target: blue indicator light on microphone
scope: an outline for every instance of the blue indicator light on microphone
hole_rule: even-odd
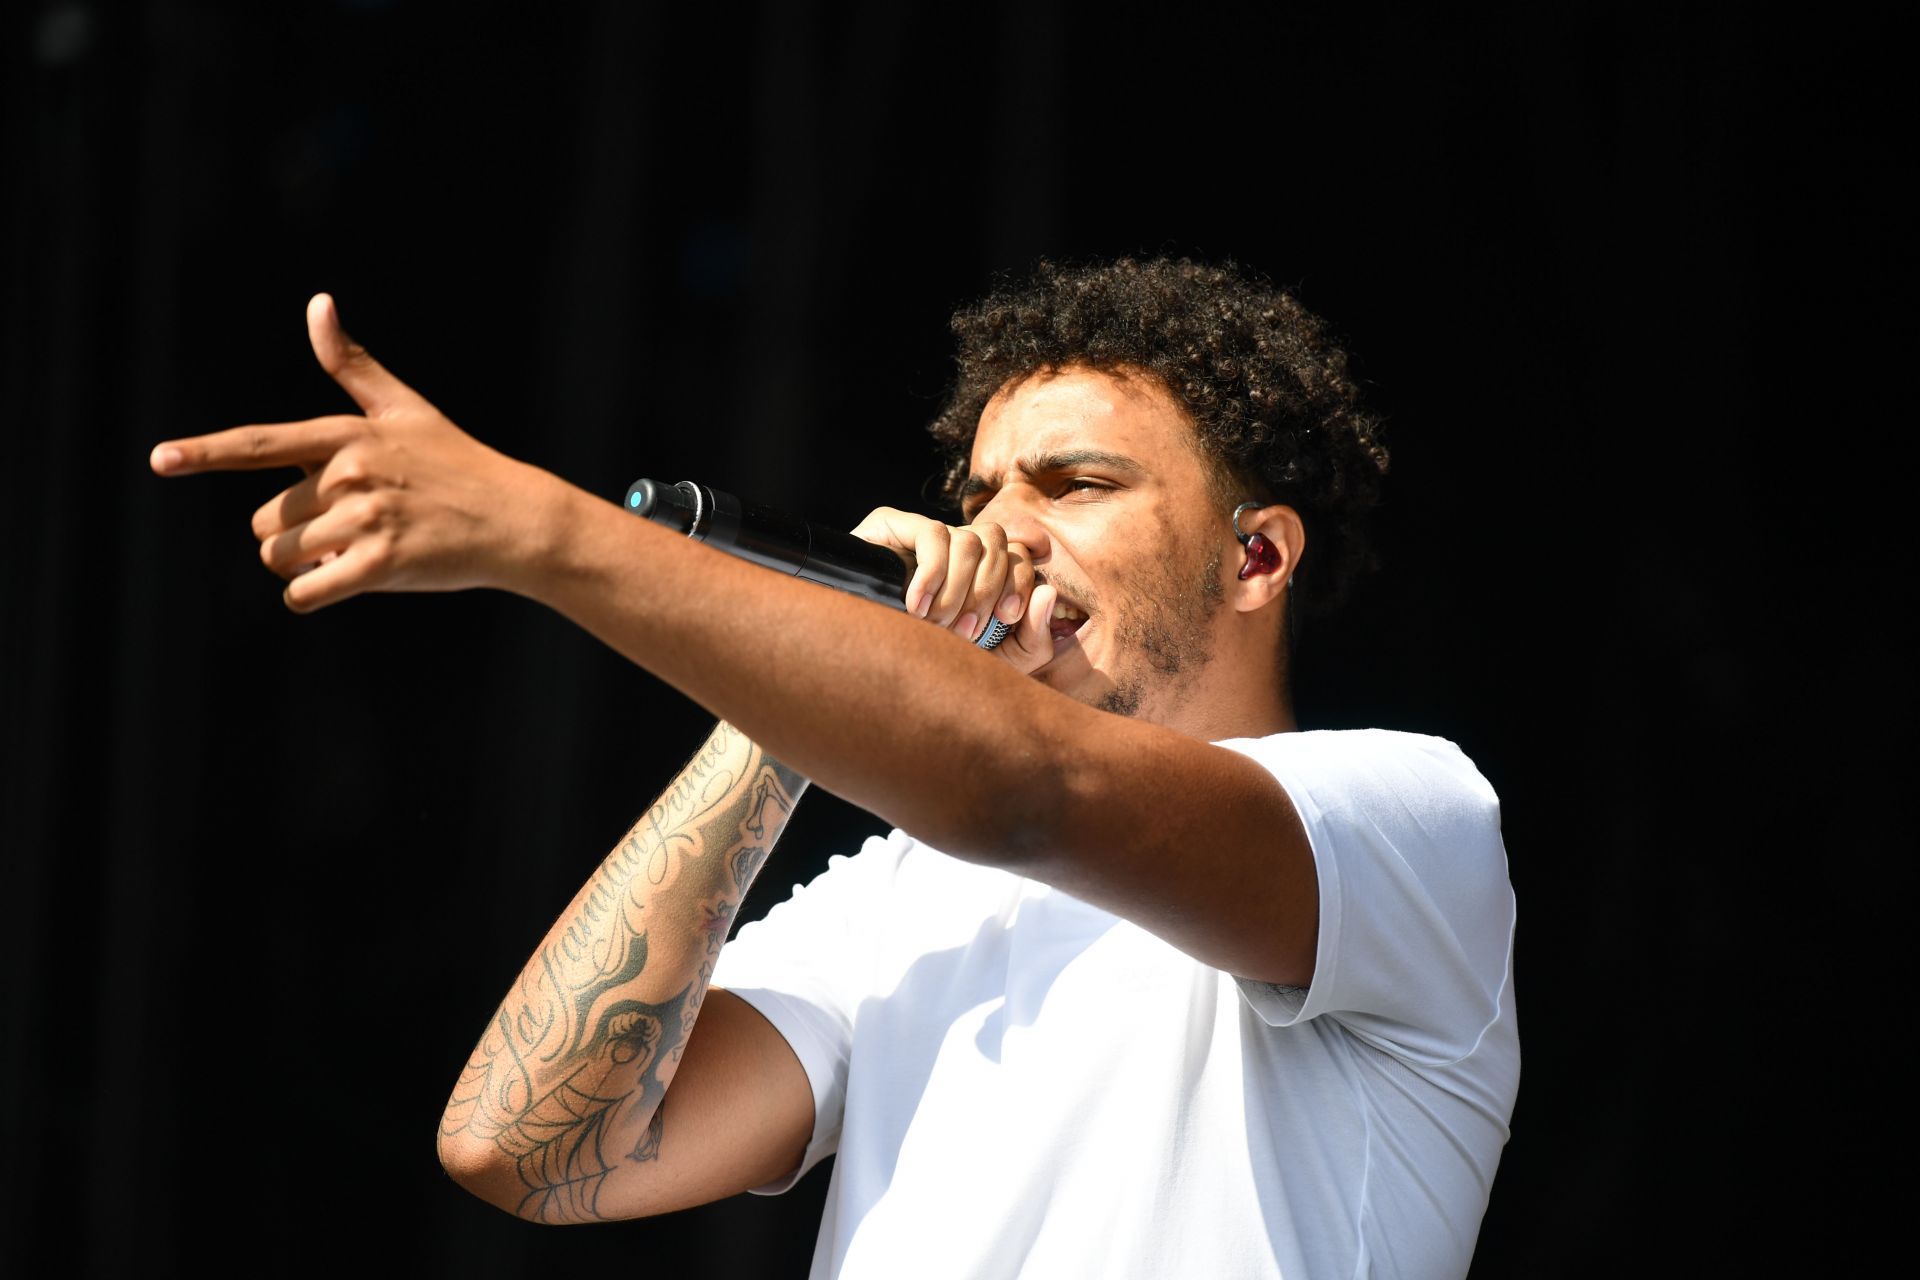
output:
[[[630,494],[628,499],[630,507],[637,507],[641,505],[642,499],[642,494],[636,491]]]

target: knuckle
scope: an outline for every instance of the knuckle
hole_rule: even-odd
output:
[[[367,493],[351,501],[350,518],[357,527],[369,529],[381,527],[391,512],[391,499],[379,493]]]
[[[349,448],[339,451],[328,469],[334,482],[341,486],[351,486],[363,483],[371,477],[366,461],[359,451]]]
[[[886,546],[904,554],[914,547],[913,532],[900,517],[904,514],[884,506],[874,510],[851,531],[854,535],[867,541]]]

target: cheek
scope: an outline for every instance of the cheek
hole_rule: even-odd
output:
[[[1136,570],[1134,578],[1126,584],[1124,601],[1116,612],[1116,630],[1122,639],[1137,644],[1144,641],[1156,649],[1204,649],[1209,623],[1226,596],[1222,580],[1224,557],[1219,547],[1164,549],[1161,555]]]
[[[1131,566],[1126,586],[1138,603],[1149,606],[1186,608],[1196,595],[1203,597],[1219,592],[1218,578],[1221,571],[1221,559],[1217,547],[1178,542],[1165,536],[1148,556]]]

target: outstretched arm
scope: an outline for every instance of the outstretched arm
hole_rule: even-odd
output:
[[[534,953],[482,1034],[441,1118],[438,1142],[442,1163],[456,1179],[482,1197],[529,1220],[558,1223],[628,1217],[710,1200],[769,1181],[797,1165],[813,1124],[811,1093],[802,1069],[776,1031],[748,1006],[721,993],[699,1029],[709,1068],[694,1067],[695,1088],[675,1091],[671,1138],[663,1104],[708,994],[708,981],[738,905],[807,784],[724,721],[574,897]]]
[[[321,364],[359,402],[364,414],[233,430],[158,446],[152,466],[166,476],[215,469],[303,466],[309,474],[254,513],[262,561],[285,578],[288,607],[305,613],[363,592],[496,586],[547,604],[728,721],[816,782],[957,856],[1011,868],[1133,921],[1203,962],[1248,978],[1301,986],[1312,977],[1318,899],[1311,850],[1289,799],[1264,768],[1245,756],[1144,721],[1110,715],[1061,695],[995,657],[918,620],[725,557],[476,442],[346,337],[325,294],[309,305],[309,332]],[[997,652],[1045,653],[1053,587],[1035,586],[1015,636]]]

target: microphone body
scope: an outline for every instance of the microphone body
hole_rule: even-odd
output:
[[[910,576],[907,564],[891,550],[841,531],[689,481],[669,485],[642,478],[628,487],[626,509],[730,554],[792,576],[825,585],[902,611]],[[1010,629],[994,618],[976,644],[989,649],[1001,642]]]
[[[838,589],[902,610],[910,575],[906,564],[892,550],[831,528],[688,481],[669,486],[643,478],[628,488],[626,509],[735,556],[796,577]]]

